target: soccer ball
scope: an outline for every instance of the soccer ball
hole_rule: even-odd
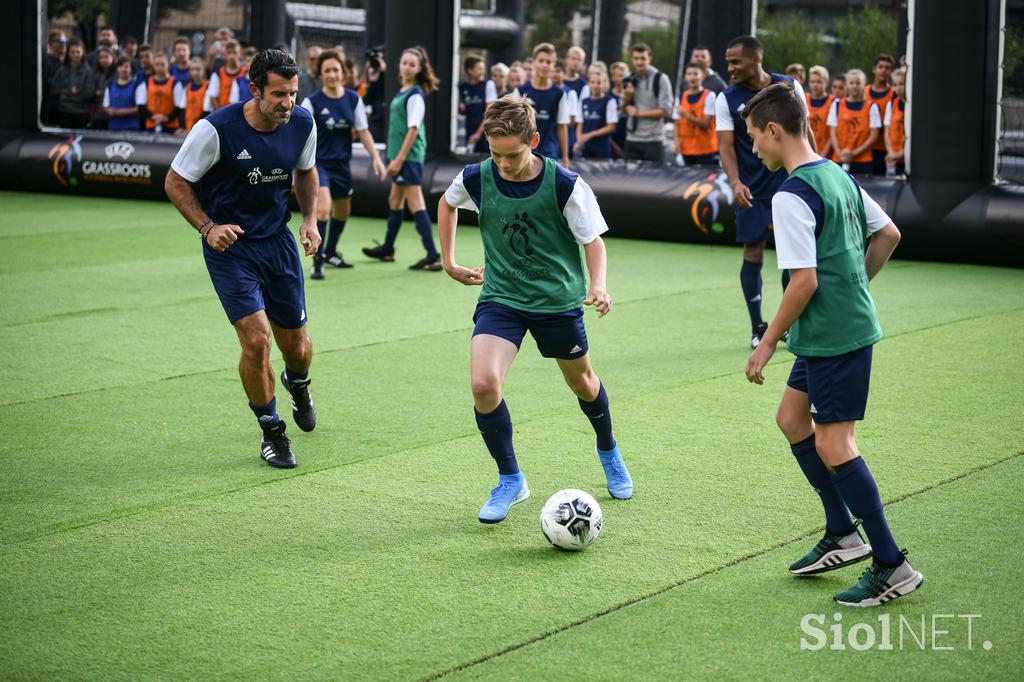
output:
[[[581,550],[598,539],[603,523],[603,513],[596,500],[588,493],[575,489],[566,489],[553,494],[543,506],[540,518],[542,532],[551,544],[561,549],[575,551]]]

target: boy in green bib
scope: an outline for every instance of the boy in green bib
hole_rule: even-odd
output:
[[[873,561],[856,585],[833,596],[837,603],[852,606],[877,606],[918,589],[924,577],[911,566],[890,533],[876,482],[861,457],[855,439],[856,422],[865,418],[873,345],[883,337],[868,283],[889,259],[901,236],[893,222],[842,168],[814,152],[806,139],[804,106],[791,84],[781,83],[767,87],[748,102],[743,112],[754,151],[771,172],[783,166],[789,175],[771,201],[779,268],[789,269],[792,276],[775,317],[748,361],[745,375],[752,383],[763,384],[763,371],[784,331],[789,329],[788,349],[797,355],[776,418],[803,473],[822,501],[826,518],[825,536],[788,570],[795,575],[809,575],[829,571],[872,557]],[[850,513],[861,522],[871,544],[865,544]]]
[[[613,300],[606,290],[606,249],[600,236],[608,229],[591,188],[575,174],[534,152],[540,141],[531,100],[513,94],[488,104],[482,127],[491,149],[491,159],[464,167],[439,202],[438,221],[443,267],[452,278],[464,284],[483,287],[475,313],[471,355],[471,379],[477,425],[499,472],[499,482],[480,511],[479,520],[484,523],[500,523],[511,508],[531,495],[514,453],[511,420],[502,392],[504,380],[528,330],[544,357],[554,358],[598,436],[596,450],[605,473],[609,492],[614,499],[630,499],[634,487],[613,436],[607,393],[591,366],[581,306],[593,306],[601,318],[611,310]],[[467,268],[456,264],[454,241],[459,207],[478,212],[484,250],[485,267]],[[589,288],[583,268],[584,259],[589,273]]]

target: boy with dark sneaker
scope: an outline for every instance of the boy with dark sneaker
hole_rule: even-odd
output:
[[[306,432],[312,432],[316,425],[316,411],[309,393],[308,387],[310,383],[308,375],[297,377],[290,376],[290,372],[286,368],[281,375],[282,385],[287,389],[292,398],[293,418],[300,429]]]
[[[261,458],[269,465],[276,468],[295,468],[297,464],[295,457],[290,447],[290,442],[285,433],[286,427],[285,422],[278,420],[273,426],[265,430],[261,445]]]
[[[535,152],[540,141],[535,110],[528,99],[513,94],[488,104],[482,125],[492,153],[491,159],[464,167],[438,203],[439,229],[444,270],[463,285],[483,285],[475,313],[471,353],[471,379],[476,423],[487,448],[498,468],[499,481],[477,516],[482,523],[502,522],[511,507],[528,499],[530,492],[514,452],[512,420],[503,396],[503,383],[527,332],[532,335],[542,356],[554,359],[596,434],[596,454],[605,474],[609,494],[620,501],[633,497],[633,483],[613,435],[608,396],[591,364],[583,316],[584,306],[593,306],[600,318],[610,311],[613,301],[606,289],[607,254],[601,235],[608,229],[592,191],[582,178]],[[458,208],[478,211],[486,269],[461,267],[454,259]],[[585,258],[589,284],[584,269],[581,247]]]
[[[792,276],[776,314],[747,363],[746,376],[752,383],[763,384],[763,372],[785,330],[790,330],[788,348],[796,357],[776,418],[806,479],[822,500],[826,521],[825,537],[789,570],[797,574],[819,573],[872,556],[873,562],[856,586],[835,595],[834,600],[844,605],[875,606],[907,594],[919,588],[924,577],[910,566],[892,536],[875,480],[861,456],[855,440],[856,421],[863,420],[867,401],[873,345],[883,337],[868,283],[888,261],[900,238],[900,232],[884,212],[845,170],[816,154],[806,139],[804,104],[791,85],[781,83],[764,88],[748,102],[742,113],[756,153],[770,171],[785,166],[788,176],[771,201],[779,268],[787,268]],[[863,526],[871,547],[863,543],[850,514]]]

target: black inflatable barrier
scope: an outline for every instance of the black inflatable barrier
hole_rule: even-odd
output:
[[[117,134],[104,131],[78,131],[67,133],[46,132],[28,133],[0,140],[0,187],[11,190],[160,200],[167,201],[163,188],[165,176],[182,140],[171,136],[154,140],[150,134]],[[719,167],[683,167],[619,161],[578,161],[574,167],[592,186],[615,237],[709,244],[735,244],[735,203],[726,177]],[[860,182],[893,218],[904,236],[896,255],[904,258],[1024,267],[1024,186],[1007,184],[981,187],[942,214],[921,207],[935,205],[935,201],[920,201],[917,193],[942,193],[946,188],[938,184],[917,182],[913,187],[903,179],[859,178]],[[388,185],[373,176],[368,154],[356,147],[352,163],[354,215],[386,217]],[[440,198],[463,166],[479,157],[442,156],[426,162],[423,190],[432,215]],[[475,214],[462,210],[461,222],[474,224]]]

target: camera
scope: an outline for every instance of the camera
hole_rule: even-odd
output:
[[[624,89],[628,84],[634,88],[638,87],[639,81],[638,77],[635,73],[631,73],[622,78],[621,84]]]
[[[382,67],[382,62],[384,55],[385,45],[378,45],[370,48],[364,52],[364,56],[367,66],[373,70],[380,71]]]

